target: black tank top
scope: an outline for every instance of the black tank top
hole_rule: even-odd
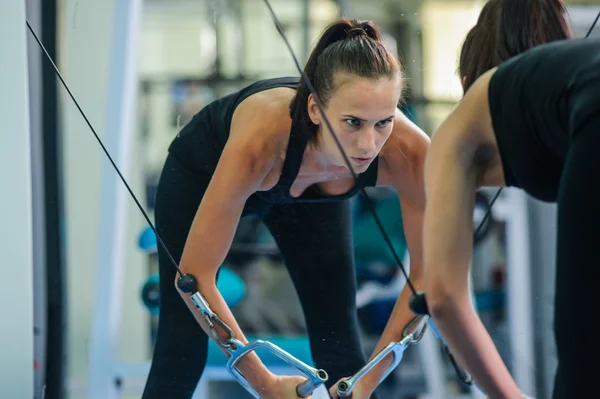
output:
[[[260,80],[236,92],[213,101],[196,114],[192,119],[180,132],[169,147],[169,152],[174,156],[184,165],[195,173],[206,174],[213,174],[229,135],[233,115],[236,108],[243,100],[252,95],[259,92],[279,87],[297,88],[298,79],[291,77]],[[359,192],[363,187],[376,186],[378,166],[378,155],[373,161],[367,170],[363,173],[358,175],[358,180],[353,189],[342,195],[331,196],[323,195],[315,185],[309,186],[299,198],[291,197],[289,191],[299,172],[304,152],[310,138],[308,131],[300,126],[293,124],[290,133],[290,137],[280,178],[276,185],[271,189],[267,191],[256,192],[251,199],[258,199],[276,204],[302,202],[325,202],[338,201],[350,198]]]
[[[542,201],[553,202],[557,200],[559,185],[565,158],[571,136],[589,117],[600,110],[600,39],[570,39],[539,46],[519,55],[500,65],[489,82],[488,94],[491,117],[507,185],[524,189],[527,193]]]

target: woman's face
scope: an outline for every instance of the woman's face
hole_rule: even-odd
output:
[[[337,78],[337,86],[325,109],[325,113],[337,137],[355,172],[360,173],[364,172],[377,155],[392,132],[393,122],[401,92],[401,79],[384,77],[375,79],[347,75]],[[309,98],[309,111],[312,121],[319,126],[317,134],[319,149],[324,152],[329,162],[337,166],[347,167],[346,163],[327,126],[320,114],[311,94]]]

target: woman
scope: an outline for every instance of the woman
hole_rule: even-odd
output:
[[[505,24],[499,35],[482,27],[470,34],[461,59],[461,72],[464,77],[466,94],[461,102],[435,133],[426,160],[426,192],[427,202],[424,231],[424,282],[430,314],[456,357],[490,398],[523,398],[470,302],[467,277],[472,250],[472,215],[475,190],[482,186],[500,186],[519,187],[538,200],[558,203],[557,266],[555,308],[555,331],[559,363],[554,386],[554,398],[596,397],[598,366],[593,360],[584,365],[584,360],[597,358],[599,351],[594,339],[592,326],[582,305],[589,309],[599,302],[594,292],[599,282],[600,255],[596,248],[600,238],[597,226],[600,221],[600,211],[591,190],[600,180],[600,158],[597,153],[600,143],[600,41],[589,39],[560,40],[568,37],[562,6],[558,1],[515,1],[502,2],[506,9],[503,18],[507,23],[519,2],[531,9],[527,19],[531,25],[545,21],[548,27],[529,30],[529,35],[519,35],[524,42],[505,40],[513,34]],[[484,58],[496,54],[513,54],[523,52],[486,72],[484,66],[504,60]],[[481,65],[477,72],[469,75],[466,66]],[[488,53],[481,54],[482,42],[492,46]],[[540,35],[546,34],[546,44],[539,45]],[[505,51],[512,42],[514,51]]]
[[[229,248],[240,217],[252,214],[261,218],[278,244],[303,306],[314,363],[329,373],[328,388],[340,379],[354,373],[365,364],[357,328],[355,302],[356,292],[350,224],[351,218],[349,199],[365,186],[393,186],[399,191],[404,226],[411,258],[412,280],[420,282],[422,222],[424,207],[423,169],[429,138],[397,109],[404,83],[400,63],[383,44],[377,27],[370,22],[341,20],[329,26],[321,36],[305,67],[334,130],[358,177],[355,181],[305,84],[296,78],[263,79],[202,109],[173,141],[160,180],[156,201],[156,223],[159,232],[183,272],[194,275],[198,281],[198,288],[213,310],[234,332],[238,340],[247,341],[216,287],[216,274]],[[180,295],[174,284],[174,270],[165,253],[159,251],[161,303],[158,335],[144,398],[190,398],[201,375],[206,361],[209,330],[186,294]],[[275,376],[267,370],[255,353],[240,362],[240,370],[263,398],[297,398],[295,388],[304,378]],[[374,354],[391,341],[400,339],[404,326],[413,316],[408,308],[409,292],[401,296]],[[372,393],[357,386],[355,398],[367,398]],[[376,380],[386,366],[382,365],[370,375]]]

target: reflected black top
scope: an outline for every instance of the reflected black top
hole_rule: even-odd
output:
[[[490,112],[507,185],[521,188],[534,197],[543,201],[557,201],[558,189],[566,153],[572,136],[589,117],[600,110],[600,39],[589,39],[564,40],[532,48],[500,65],[490,80],[488,93]]]
[[[261,91],[279,87],[297,88],[298,79],[290,77],[270,79],[260,80],[234,93],[230,94],[212,102],[195,115],[191,121],[185,126],[171,144],[168,151],[195,173],[213,174],[229,135],[233,114],[237,106],[246,98]],[[298,174],[305,149],[308,144],[310,137],[307,131],[300,126],[292,125],[289,142],[280,178],[276,185],[271,190],[258,192],[252,196],[270,203],[316,202],[327,202],[343,200],[354,196],[361,189],[368,186],[375,186],[377,181],[378,155],[373,161],[367,170],[363,173],[358,175],[358,181],[351,191],[341,195],[333,196],[322,195],[315,185],[308,187],[300,197],[295,198],[290,195],[290,188]]]

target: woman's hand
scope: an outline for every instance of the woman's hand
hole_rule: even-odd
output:
[[[361,378],[354,386],[352,390],[351,396],[348,398],[355,399],[369,399],[373,393],[376,387],[369,387],[367,381]],[[345,378],[343,378],[338,381],[330,388],[329,393],[333,399],[344,398],[337,395],[337,387],[340,381],[341,381]]]
[[[281,376],[273,374],[266,382],[263,389],[254,389],[260,394],[262,399],[301,399],[296,392],[297,386],[304,382],[307,378],[300,376]],[[313,395],[310,395],[303,399],[311,399]]]

